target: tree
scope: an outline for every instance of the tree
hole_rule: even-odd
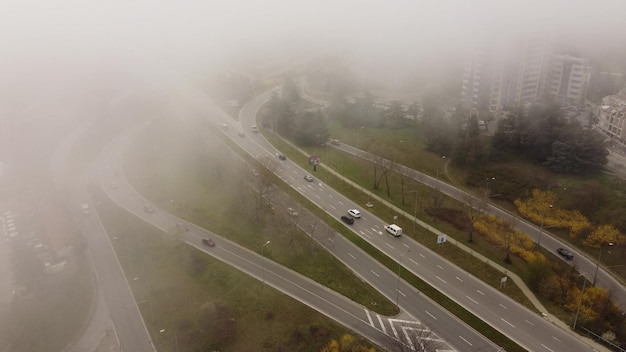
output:
[[[573,134],[563,141],[558,140],[553,142],[552,149],[552,154],[544,164],[557,172],[577,174],[582,174],[599,171],[607,162],[608,153],[604,140],[606,138],[597,131],[587,129],[580,133]]]
[[[274,93],[267,104],[268,109],[266,113],[263,117],[264,124],[271,125],[276,133],[281,135],[290,136],[294,128],[295,113],[293,111],[290,102],[286,99],[281,98],[277,93]]]
[[[617,245],[626,244],[626,237],[622,234],[612,225],[602,225],[598,227],[585,238],[583,242],[584,245],[589,247],[598,248],[609,243],[613,243]]]
[[[406,112],[402,105],[400,101],[392,101],[389,106],[384,115],[385,119],[385,127],[394,129],[397,128],[403,128],[409,126],[409,121],[405,118]]]
[[[286,78],[282,88],[282,98],[291,104],[295,103],[300,97],[299,89],[294,81],[293,77],[290,76]]]
[[[374,180],[373,189],[379,189],[381,181],[385,178],[387,190],[387,195],[390,196],[390,190],[388,180],[388,175],[394,168],[395,162],[388,156],[393,153],[389,147],[384,145],[372,148],[378,151],[373,157],[372,162],[374,174]]]
[[[449,155],[454,146],[454,131],[452,127],[445,117],[442,111],[438,108],[425,105],[424,110],[423,117],[421,121],[421,125],[425,139],[426,150],[443,155]]]
[[[464,207],[468,216],[469,222],[467,227],[468,235],[468,243],[473,243],[473,230],[474,228],[473,223],[477,220],[479,215],[483,213],[487,205],[487,201],[485,197],[478,198],[468,194],[463,195],[464,203]]]
[[[295,121],[295,127],[293,133],[293,138],[295,142],[302,146],[318,146],[326,142],[330,135],[325,119],[324,119],[320,110],[314,111],[307,111],[301,114],[299,114]]]
[[[486,158],[486,154],[480,134],[480,131],[478,127],[478,121],[475,115],[471,115],[469,119],[467,119],[465,128],[460,129],[458,138],[452,154],[452,162],[457,166],[467,166],[471,167],[476,166]]]
[[[270,205],[272,201],[272,198],[276,190],[274,182],[274,176],[280,165],[274,160],[268,157],[263,157],[259,162],[261,163],[262,167],[258,170],[253,170],[253,174],[255,175],[255,186],[257,193],[256,219],[259,219],[261,212],[265,207]]]

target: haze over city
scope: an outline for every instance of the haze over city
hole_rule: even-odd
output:
[[[291,0],[83,1],[6,0],[0,7],[0,352],[66,351],[311,351],[540,351],[617,350],[626,346],[626,288],[624,284],[626,177],[626,90],[626,0],[489,0],[295,1]]]

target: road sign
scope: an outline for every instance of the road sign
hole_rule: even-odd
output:
[[[309,157],[309,161],[310,165],[317,165],[321,163],[321,157],[317,155],[314,155]]]

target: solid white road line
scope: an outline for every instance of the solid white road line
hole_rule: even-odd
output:
[[[436,320],[438,319],[434,316],[434,315],[427,311],[424,312],[427,314],[432,318]]]
[[[371,326],[375,326],[373,324],[373,319],[372,321],[371,315],[368,309],[364,309],[366,313],[369,323]]]
[[[379,322],[381,325],[381,327],[384,333],[387,334],[386,328],[383,322],[381,317],[377,313],[377,317],[379,321]]]
[[[477,304],[479,303],[470,297],[466,295],[466,298],[473,302],[473,303]]]

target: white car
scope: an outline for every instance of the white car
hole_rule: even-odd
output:
[[[354,218],[361,218],[361,214],[359,210],[355,209],[349,209],[348,212],[348,214]]]
[[[307,173],[304,177],[305,180],[309,182],[313,182],[314,178],[310,175],[308,174]]]

